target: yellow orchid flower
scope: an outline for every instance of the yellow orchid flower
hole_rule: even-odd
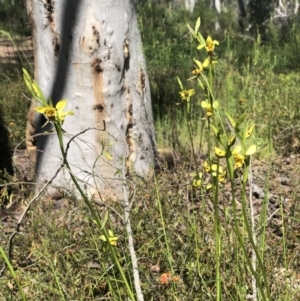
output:
[[[195,90],[194,89],[191,89],[187,90],[183,90],[180,92],[179,93],[181,97],[182,101],[185,101],[195,94]]]
[[[195,190],[199,189],[203,186],[203,182],[202,179],[203,175],[200,171],[200,173],[192,173],[191,175],[193,178],[192,184],[192,188]]]
[[[37,107],[33,109],[39,113],[44,114],[47,119],[49,119],[49,121],[53,121],[54,123],[56,115],[56,111],[54,107],[48,105],[43,107]]]
[[[256,145],[251,145],[245,153],[244,155],[242,154],[241,153],[241,146],[239,145],[237,145],[232,152],[232,154],[234,158],[235,164],[234,169],[236,169],[240,168],[244,165],[245,161],[245,157],[248,157],[253,155],[256,151]]]
[[[251,145],[245,153],[246,156],[251,156],[255,153],[256,153],[257,148],[256,145]]]
[[[235,162],[235,164],[234,169],[238,169],[242,167],[244,163],[244,156],[240,155],[242,154],[238,154],[234,156]]]
[[[211,172],[210,171],[210,166],[208,162],[206,160],[203,164],[204,171],[207,173]]]
[[[204,62],[202,63],[199,61],[195,59],[194,59],[196,70],[195,68],[192,72],[195,76],[199,76],[203,71],[204,69],[208,67],[210,62],[210,58],[208,58],[210,57],[206,58]]]
[[[52,106],[48,105],[41,107],[37,107],[33,109],[39,113],[44,114],[45,117],[51,122],[58,122],[62,124],[63,124],[66,116],[69,115],[74,115],[74,112],[72,111],[63,112],[64,107],[65,108],[67,101],[68,100],[61,100],[56,104],[55,108]]]
[[[201,107],[206,110],[206,115],[209,119],[212,115],[212,108],[210,103],[206,100],[207,101],[202,101],[201,103]],[[213,103],[213,109],[217,109],[218,107],[218,103],[219,102],[215,101]]]
[[[217,177],[217,173],[218,175],[218,181],[221,183],[225,183],[225,180],[226,172],[224,171],[222,166],[219,166],[218,173],[217,170],[217,164],[212,164],[211,171],[212,169],[212,175],[213,177]]]
[[[212,175],[215,176],[217,175],[217,166],[218,168],[217,164],[212,164],[211,168],[212,172]],[[222,166],[219,166],[219,172],[218,170],[219,174],[220,174],[224,172]]]
[[[235,164],[234,169],[238,169],[242,167],[244,164],[245,160],[244,156],[240,153],[241,151],[241,146],[239,145],[237,145],[232,152],[233,158],[234,156]]]
[[[112,246],[116,246],[117,244],[118,237],[115,237],[112,231],[110,230],[108,230],[109,242]],[[101,235],[100,238],[101,240],[106,242],[106,239],[104,235]]]
[[[212,111],[210,103],[208,103],[204,101],[201,103],[202,109],[203,107],[206,111],[206,115],[209,119],[212,115]]]
[[[212,40],[212,39],[209,35],[206,40],[206,43],[204,44],[200,44],[197,48],[197,49],[201,49],[205,47],[205,48],[208,53],[212,53],[214,51],[215,47],[215,45],[219,45],[219,42],[216,40]]]
[[[215,147],[215,155],[220,158],[224,158],[226,156],[226,152],[223,150],[217,147]]]
[[[218,179],[219,182],[224,184],[225,182],[226,184],[226,172],[225,171],[221,174],[219,174]]]

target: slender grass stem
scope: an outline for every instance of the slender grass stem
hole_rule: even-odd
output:
[[[24,292],[16,274],[9,260],[1,246],[0,247],[0,254],[4,260],[9,270],[17,285],[22,299],[24,301],[26,301],[26,298]]]

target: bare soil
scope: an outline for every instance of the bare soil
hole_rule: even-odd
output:
[[[31,37],[27,37],[23,38],[17,38],[12,41],[6,38],[4,38],[0,39],[0,64],[18,64],[22,61],[20,60],[26,61],[33,62],[33,48],[32,41]]]

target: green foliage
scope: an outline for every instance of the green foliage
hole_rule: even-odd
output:
[[[192,65],[190,58],[198,57],[199,53],[186,30],[186,24],[197,19],[198,12],[205,11],[201,16],[201,26],[204,37],[211,33],[221,43],[216,52],[218,59],[218,67],[216,71],[215,93],[217,100],[220,96],[225,97],[226,108],[233,116],[247,111],[251,112],[251,117],[257,125],[259,138],[263,147],[272,135],[277,137],[273,145],[279,150],[284,144],[287,151],[293,150],[291,144],[298,131],[299,118],[298,113],[298,86],[299,77],[295,71],[299,69],[300,63],[299,49],[300,47],[299,20],[291,18],[280,24],[276,19],[270,22],[266,22],[265,31],[267,38],[262,43],[260,35],[256,35],[258,27],[252,35],[246,32],[240,34],[237,17],[231,9],[221,13],[218,19],[221,27],[227,29],[220,32],[215,32],[214,27],[216,16],[213,11],[207,9],[208,5],[202,1],[197,1],[194,14],[181,9],[175,9],[169,4],[154,5],[151,1],[140,1],[137,8],[149,73],[154,114],[158,130],[157,137],[160,146],[171,147],[187,153],[186,144],[188,136],[184,113],[178,105],[181,97],[176,89],[177,78],[190,78]],[[200,117],[202,113],[200,106],[196,105],[193,109],[194,118],[200,122],[193,122],[196,129],[201,127]],[[289,81],[289,85],[278,87],[279,83],[283,83],[283,79]],[[253,10],[257,6],[257,2],[252,2]],[[284,131],[288,127],[293,127],[293,131]],[[290,113],[290,119],[285,118]],[[290,81],[291,76],[295,84]]]
[[[187,30],[186,23],[194,24],[199,12],[203,12],[201,28],[205,40],[209,33],[220,42],[216,52],[218,63],[212,72],[215,79],[213,87],[215,101],[219,103],[218,110],[226,110],[228,121],[224,127],[227,132],[231,126],[243,134],[250,129],[252,124],[238,122],[245,112],[255,123],[255,141],[261,158],[270,158],[275,148],[279,155],[299,151],[300,106],[298,97],[300,93],[299,57],[298,52],[300,40],[298,20],[290,20],[287,27],[270,22],[265,32],[269,37],[262,43],[260,38],[239,34],[237,21],[232,11],[223,12],[219,17],[220,24],[226,31],[214,34],[215,14],[208,9],[210,1],[198,1],[195,14],[174,8],[170,5],[154,5],[152,1],[141,1],[138,10],[150,78],[158,139],[161,146],[172,147],[170,169],[161,169],[154,179],[139,183],[132,194],[131,224],[139,265],[140,278],[145,300],[217,300],[217,285],[222,288],[222,300],[245,300],[245,296],[252,293],[250,289],[251,278],[247,267],[247,258],[236,235],[237,227],[248,251],[251,247],[242,210],[246,203],[242,194],[238,194],[236,220],[234,216],[232,198],[226,186],[219,190],[220,200],[216,199],[211,191],[194,190],[191,186],[192,177],[196,176],[199,185],[200,171],[195,168],[201,163],[209,147],[203,136],[208,133],[203,120],[209,110],[210,101],[200,96],[190,103],[189,117],[179,104],[182,98],[178,88],[177,75],[181,80],[181,90],[192,88],[198,94],[201,88],[183,79],[192,77],[193,58],[203,62],[201,55]],[[0,300],[21,300],[21,289],[28,300],[124,300],[128,294],[119,271],[115,267],[108,247],[109,235],[103,240],[101,227],[96,227],[90,212],[84,203],[65,199],[47,201],[43,199],[29,214],[22,226],[22,234],[16,237],[11,265],[17,271],[15,275],[6,274],[0,280]],[[265,190],[265,197],[261,202],[256,222],[259,238],[257,243],[271,287],[272,298],[279,301],[299,300],[299,263],[298,256],[299,234],[299,168],[281,157],[279,162],[263,163],[263,172],[256,170],[260,183]],[[25,118],[30,101],[21,95],[26,90],[19,67],[4,67],[0,73],[0,103],[4,113],[3,119],[10,136],[10,145],[14,146],[24,138]],[[125,209],[121,204],[105,199],[105,209],[98,205],[94,207],[102,218],[104,210],[110,210],[111,223],[108,227],[118,239],[115,249],[121,266],[133,289],[131,261],[124,224],[117,213]],[[294,167],[294,193],[287,192],[287,186],[274,188],[274,165],[284,169],[283,174]],[[284,191],[279,196],[279,221],[277,215],[270,218],[268,210],[268,193],[280,188]],[[5,246],[12,229],[7,221],[11,218],[1,215],[0,234],[1,246]],[[242,189],[239,173],[234,177],[236,193]],[[193,137],[195,159],[189,143],[189,126]],[[291,213],[285,213],[285,204],[292,203]],[[212,166],[212,174],[222,173],[217,166]],[[221,229],[222,235],[216,235]],[[220,273],[216,271],[216,262]],[[216,246],[220,247],[217,254]]]
[[[30,104],[30,100],[25,97],[23,93],[26,88],[22,77],[21,70],[16,66],[8,66],[3,65],[0,69],[0,104],[3,114],[3,122],[7,130],[9,137],[9,144],[5,144],[13,147],[20,143],[25,137],[26,119],[27,112],[29,108]]]
[[[156,118],[162,118],[166,114],[174,114],[176,111],[176,99],[178,99],[178,92],[176,89],[176,76],[187,78],[191,66],[187,66],[186,63],[189,58],[196,56],[197,52],[191,39],[190,35],[186,31],[186,23],[197,18],[197,13],[190,13],[182,9],[175,9],[170,5],[156,5],[149,1],[142,1],[137,8],[141,33],[143,41],[145,54],[147,59],[148,72],[150,77],[154,114]],[[198,1],[195,12],[202,11],[205,7],[206,13],[202,21],[208,33],[213,27],[213,12],[206,9],[209,5],[209,1]]]
[[[26,298],[22,288],[19,281],[17,277],[17,275],[12,266],[9,260],[2,247],[0,245],[0,258],[3,258],[5,262],[8,267],[9,270],[17,285],[19,290],[19,292],[23,301],[26,301]]]
[[[157,183],[150,181],[137,184],[135,204],[132,209],[131,223],[133,228],[134,244],[137,251],[142,287],[145,300],[204,300],[215,301],[214,215],[213,216],[211,195],[203,195],[187,187],[190,178],[187,172],[187,164],[177,164],[176,171],[157,174]],[[22,227],[22,235],[16,236],[12,265],[18,273],[18,279],[25,293],[27,300],[63,300],[59,287],[61,287],[66,300],[100,300],[104,298],[113,301],[126,299],[126,292],[119,280],[120,275],[113,268],[113,263],[100,237],[101,233],[90,218],[90,213],[83,203],[65,199],[57,200],[41,201],[31,210]],[[274,300],[282,301],[289,300],[298,300],[300,296],[297,288],[292,286],[298,274],[279,275],[274,268],[283,267],[285,258],[281,239],[285,241],[287,253],[286,258],[288,268],[299,273],[298,247],[299,237],[299,203],[295,202],[293,221],[283,216],[290,221],[285,223],[285,236],[275,234],[282,229],[273,221],[266,225],[267,235],[264,242],[267,250],[264,262],[273,283],[272,293]],[[226,286],[222,300],[244,300],[248,288],[239,284],[249,280],[245,274],[235,272],[245,263],[241,250],[233,252],[237,245],[233,238],[235,234],[232,227],[226,227],[222,240],[223,271],[221,280]],[[116,214],[112,213],[114,231],[119,237],[117,248],[123,266],[129,275],[131,267],[123,223]],[[0,300],[21,300],[18,288],[8,273],[0,280]],[[231,222],[229,206],[231,201],[225,198],[219,205],[223,211],[221,218]],[[2,222],[0,236],[1,245],[5,247],[10,228]],[[179,281],[161,284],[162,275],[173,271],[172,275],[179,277]],[[116,212],[122,210],[122,205],[107,200],[106,205],[113,207]],[[298,198],[299,185],[295,192],[294,200]],[[167,252],[166,243],[169,245],[170,253]],[[159,201],[157,197],[157,187],[159,192]],[[162,231],[164,223],[166,234]],[[119,292],[124,299],[118,298]]]
[[[31,34],[31,30],[29,24],[28,16],[26,10],[24,6],[24,1],[18,0],[13,1],[11,0],[0,0],[0,29],[7,31],[14,35],[28,36]]]

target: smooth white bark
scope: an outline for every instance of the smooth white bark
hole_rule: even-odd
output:
[[[215,7],[219,15],[221,12],[221,4],[220,0],[215,0]],[[221,27],[219,22],[218,19],[215,21],[215,29],[216,31],[220,30]]]
[[[195,1],[196,0],[185,0],[185,9],[191,11],[189,12],[193,12],[194,11]]]
[[[64,138],[65,145],[71,137],[88,128],[103,128],[103,120],[106,124],[106,133],[99,130],[89,130],[75,138],[70,145],[68,156],[73,172],[82,182],[83,187],[92,192],[98,191],[120,191],[121,178],[118,182],[118,170],[122,168],[122,163],[125,159],[128,171],[143,175],[147,174],[153,163],[155,143],[149,85],[140,36],[133,6],[130,0],[85,0],[55,1],[27,0],[28,9],[33,21],[35,60],[35,78],[47,97],[51,97],[54,102],[64,99],[68,100],[67,110],[73,110],[76,115],[67,117],[63,127],[67,133]],[[41,183],[50,179],[62,162],[56,135],[49,135],[45,137],[37,137],[38,154],[36,174],[37,182]],[[53,183],[60,187],[72,189],[68,170],[63,170]],[[41,127],[38,120],[37,131],[44,131]]]
[[[221,12],[221,4],[220,0],[215,0],[215,7],[219,15]]]

